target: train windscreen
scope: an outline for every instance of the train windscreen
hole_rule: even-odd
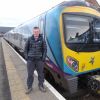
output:
[[[100,19],[99,19],[92,17],[79,15],[69,14],[64,14],[63,17],[64,24],[64,28],[65,42],[69,48],[75,51],[91,51],[100,50]],[[85,49],[83,48],[86,47]]]

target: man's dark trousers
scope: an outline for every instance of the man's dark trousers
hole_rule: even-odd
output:
[[[27,69],[28,73],[27,84],[28,88],[31,88],[34,80],[34,70],[36,69],[38,74],[38,78],[39,84],[37,85],[42,86],[43,85],[44,79],[44,75],[43,71],[44,67],[44,62],[41,60],[28,60],[27,63]]]

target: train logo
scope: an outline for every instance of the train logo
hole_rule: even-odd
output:
[[[94,62],[95,57],[91,57],[89,63],[91,63],[93,66]]]

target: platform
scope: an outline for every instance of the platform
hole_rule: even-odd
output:
[[[0,39],[0,100],[11,100],[10,91],[8,81],[6,70],[4,59],[3,54],[2,46],[1,41],[1,36]]]
[[[34,79],[33,90],[29,95],[25,94],[26,88],[27,87],[26,84],[27,74],[26,61],[24,60],[23,59],[20,55],[19,57],[19,54],[15,52],[15,51],[3,38],[2,40],[2,44],[4,56],[7,72],[9,83],[11,94],[11,96],[12,100],[65,100],[65,98],[63,97],[45,80],[45,83],[44,83],[46,87],[47,91],[46,93],[43,93],[39,90],[38,85],[38,80],[37,75],[35,75]],[[36,74],[36,72],[34,73]]]

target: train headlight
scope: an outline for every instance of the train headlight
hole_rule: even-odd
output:
[[[69,66],[70,67],[75,71],[77,72],[78,70],[79,64],[77,60],[69,56],[67,58],[67,63]]]

